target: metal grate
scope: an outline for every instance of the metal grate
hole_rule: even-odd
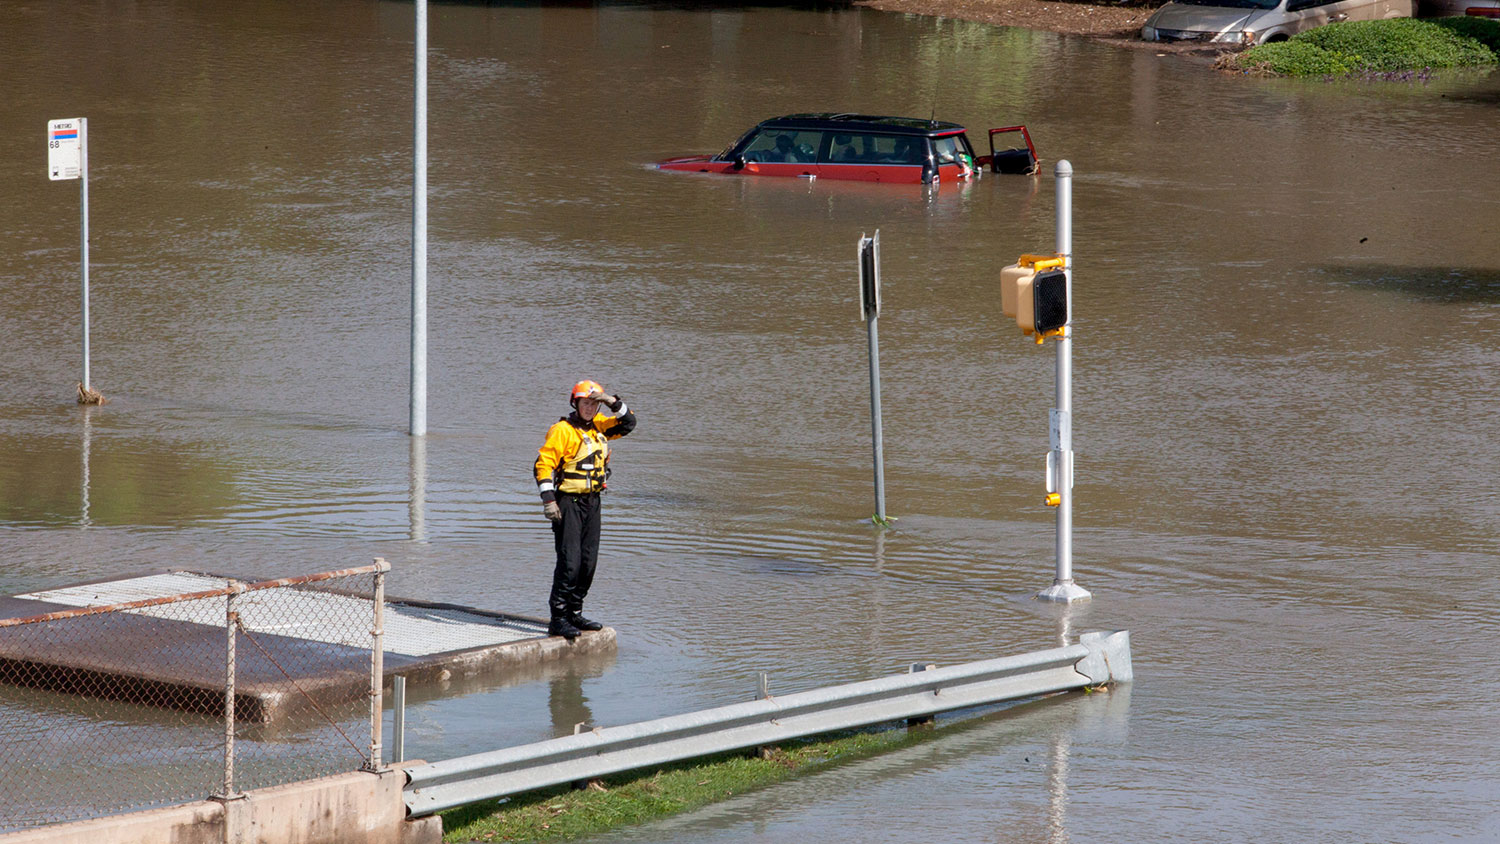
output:
[[[436,608],[393,603],[386,606],[384,648],[387,654],[417,657],[490,646],[546,635],[546,624],[521,619],[496,617],[453,608]],[[245,593],[236,601],[242,625],[249,631],[349,646],[367,645],[368,631],[351,630],[340,621],[351,614],[370,613],[370,595],[339,593],[337,584],[320,589],[311,585],[275,597],[276,607],[270,607],[268,592]],[[16,597],[78,607],[107,605],[224,588],[230,584],[229,578],[186,572],[173,572],[36,592]],[[191,621],[182,604],[163,604],[126,611],[158,618]],[[221,609],[225,599],[218,598]]]

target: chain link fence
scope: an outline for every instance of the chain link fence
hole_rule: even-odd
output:
[[[1,600],[8,616],[36,601],[44,613],[0,619],[0,795],[0,832],[179,803],[379,765],[385,561],[364,567],[251,584],[179,571],[125,582],[147,592],[177,586],[178,593],[112,603],[101,602],[112,584],[96,584]],[[181,586],[213,586],[183,593]]]

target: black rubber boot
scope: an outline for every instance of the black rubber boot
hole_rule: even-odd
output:
[[[570,641],[574,640],[580,635],[581,631],[565,617],[555,616],[551,619],[548,629],[548,634],[554,636],[562,636]]]
[[[603,625],[582,615],[580,612],[574,611],[568,617],[568,621],[577,628],[583,631],[598,631],[603,629]]]

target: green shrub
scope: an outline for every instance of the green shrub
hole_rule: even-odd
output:
[[[1290,40],[1256,46],[1238,55],[1235,63],[1243,70],[1256,73],[1267,73],[1290,76],[1345,75],[1354,71],[1348,57],[1299,40]]]
[[[1482,43],[1427,20],[1399,18],[1385,20],[1338,23],[1316,28],[1300,34],[1293,39],[1345,56],[1354,71],[1388,72],[1425,68],[1443,68],[1495,64],[1497,55]]]
[[[1476,17],[1458,16],[1430,19],[1428,23],[1448,30],[1461,37],[1472,39],[1484,45],[1496,54],[1500,56],[1500,21]]]
[[[1401,71],[1500,64],[1500,22],[1475,18],[1451,17],[1430,20],[1406,18],[1329,24],[1300,34],[1288,41],[1258,46],[1239,54],[1229,64],[1242,70],[1291,76],[1344,75],[1359,73],[1392,74]]]

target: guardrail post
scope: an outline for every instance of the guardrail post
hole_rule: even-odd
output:
[[[384,559],[375,558],[376,570],[374,574],[373,623],[371,634],[370,717],[371,734],[369,755],[365,768],[377,772],[384,767],[381,746],[383,674],[383,629],[384,577],[390,566]]]
[[[405,705],[406,693],[406,677],[398,676],[393,679],[393,726],[391,744],[391,758],[393,763],[404,762]]]
[[[935,723],[935,716],[931,715],[906,719],[906,725],[909,729],[919,727],[932,727]],[[936,669],[937,665],[928,663],[911,663],[908,668],[908,674],[916,673]]]

